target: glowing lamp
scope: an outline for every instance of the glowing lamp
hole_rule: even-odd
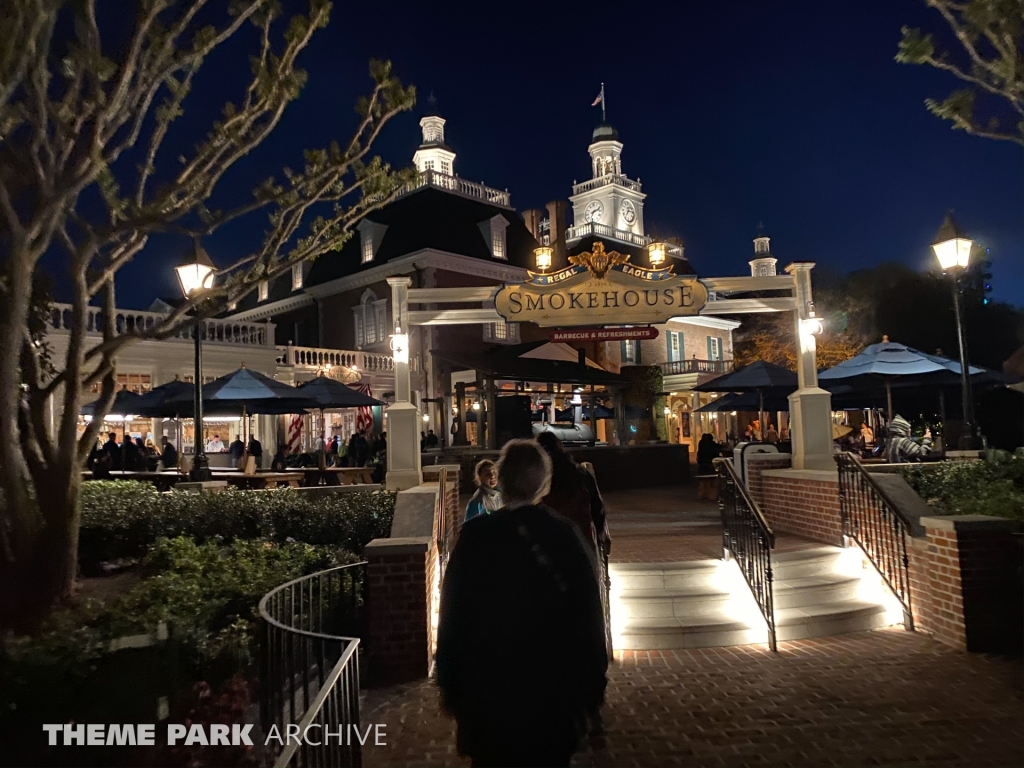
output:
[[[393,358],[396,363],[409,363],[409,342],[408,335],[401,332],[401,327],[396,327],[396,333],[390,336],[390,346],[393,353]]]
[[[175,268],[181,288],[186,297],[190,296],[194,292],[212,287],[215,274],[215,266],[203,248],[196,243],[191,257],[185,262]]]
[[[821,335],[823,332],[823,324],[821,318],[815,317],[812,312],[811,316],[805,319],[801,320],[801,335],[809,336],[812,335]]]
[[[667,244],[663,242],[652,242],[647,246],[648,250],[649,260],[653,268],[659,268],[665,261],[668,248]]]
[[[475,401],[472,406],[473,410],[478,411],[479,411],[481,407],[479,401]]]
[[[667,416],[670,415],[671,411],[671,409],[670,408],[666,406],[663,410],[664,410],[664,414]]]
[[[535,262],[537,269],[543,272],[552,267],[553,248],[548,246],[543,246],[534,249],[535,258]]]
[[[955,269],[961,270],[968,267],[972,248],[974,244],[972,240],[966,237],[953,219],[951,212],[947,212],[945,219],[931,247],[943,271],[949,271]]]
[[[430,418],[428,414],[424,413],[422,417],[423,422],[429,422]]]

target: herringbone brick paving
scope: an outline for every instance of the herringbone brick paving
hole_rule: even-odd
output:
[[[604,713],[606,736],[604,746],[586,746],[573,763],[580,766],[794,766],[1018,766],[1024,764],[1024,701],[1020,661],[957,652],[915,633],[889,629],[832,638],[782,643],[777,655],[760,646],[678,651],[627,652],[612,668]],[[455,724],[440,711],[434,681],[424,681],[371,692],[363,705],[362,722],[387,724],[387,746],[365,748],[363,764],[370,768],[389,766],[463,766],[469,763],[455,754]]]

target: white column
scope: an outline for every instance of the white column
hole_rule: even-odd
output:
[[[388,440],[386,485],[391,490],[405,490],[422,484],[422,477],[419,434],[421,427],[420,412],[410,400],[411,389],[408,341],[409,330],[408,319],[408,289],[412,282],[410,277],[387,277],[392,293],[392,313],[394,332],[406,336],[404,350],[395,350],[395,401],[387,410],[387,422]]]
[[[805,469],[835,471],[836,467],[833,458],[831,424],[831,394],[818,387],[816,360],[816,339],[812,330],[816,323],[809,318],[813,308],[811,273],[815,263],[802,262],[789,265],[785,270],[794,277],[797,308],[794,313],[798,348],[798,390],[789,396],[790,408],[790,432],[793,454],[792,465],[794,469]]]

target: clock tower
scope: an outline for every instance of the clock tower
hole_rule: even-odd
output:
[[[615,129],[608,122],[602,122],[595,128],[589,150],[592,160],[593,179],[574,185],[570,201],[573,207],[573,225],[566,240],[570,242],[588,235],[599,235],[605,239],[620,240],[634,245],[647,243],[643,223],[643,195],[640,182],[631,180],[622,172],[621,161],[622,144]]]

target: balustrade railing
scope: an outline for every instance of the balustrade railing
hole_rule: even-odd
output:
[[[270,323],[257,323],[218,319],[203,320],[202,330],[204,342],[266,347],[273,347],[274,325]],[[167,316],[163,313],[142,311],[118,310],[114,316],[115,331],[118,335],[152,330],[165,321]],[[53,332],[64,333],[72,330],[73,317],[71,304],[52,304],[49,320],[49,329]],[[100,335],[105,331],[105,315],[101,308],[88,308],[84,328],[89,335]],[[188,342],[193,341],[194,325],[190,323],[165,340]]]
[[[767,624],[769,635],[769,646],[772,651],[777,651],[771,550],[774,546],[774,534],[765,517],[737,474],[730,459],[720,458],[715,460],[720,481],[719,502],[722,521],[724,554],[730,554],[737,564]]]
[[[428,170],[421,173],[416,179],[402,187],[398,192],[398,197],[428,186],[443,189],[468,197],[504,207],[511,207],[510,196],[509,192],[488,187],[481,183],[472,182],[457,176],[446,174],[433,170]],[[371,202],[375,202],[374,196],[370,196]]]
[[[286,345],[277,345],[278,354],[277,364],[321,369],[340,366],[360,371],[394,371],[393,356],[355,350],[344,350]]]
[[[640,182],[632,180],[622,174],[606,174],[596,178],[575,184],[573,190],[573,195],[612,184],[616,184],[625,188],[639,192],[642,186]]]
[[[349,732],[359,727],[359,660],[360,636],[365,636],[365,610],[368,584],[366,562],[318,572],[281,585],[263,597],[258,605],[264,632],[260,652],[260,705],[262,726],[266,734],[275,726],[286,744],[270,739],[270,746],[281,750],[273,755],[275,768],[287,766],[325,765],[354,768],[362,765],[359,741]],[[320,726],[310,731],[312,739],[287,739],[289,726],[301,735],[311,726]]]
[[[690,359],[688,360],[668,361],[659,364],[662,370],[663,375],[670,375],[694,373],[705,373],[722,374],[733,371],[734,360],[706,360]]]
[[[903,608],[905,629],[913,631],[913,616],[910,590],[909,561],[905,542],[912,530],[911,524],[870,474],[855,454],[842,452],[835,457],[839,474],[840,509],[844,536],[856,542],[878,571]]]
[[[650,237],[619,229],[606,225],[591,222],[580,226],[570,227],[566,233],[566,241],[573,241],[589,236],[600,236],[620,240],[641,247],[646,247],[651,241]]]

